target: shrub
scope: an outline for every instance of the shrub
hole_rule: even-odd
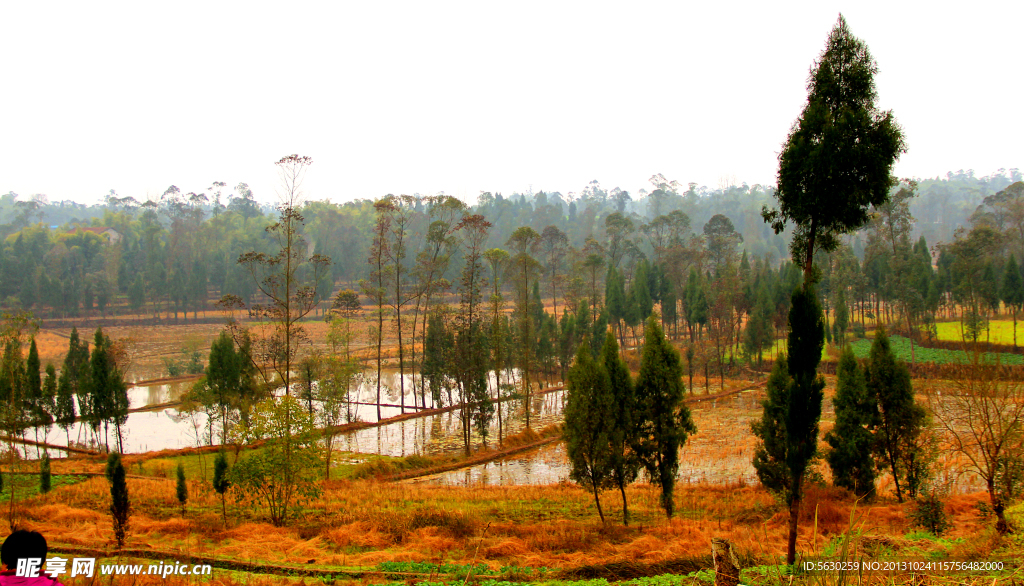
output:
[[[939,536],[947,530],[951,524],[945,510],[945,503],[934,490],[924,495],[918,497],[909,515],[915,526],[923,527],[934,535]]]

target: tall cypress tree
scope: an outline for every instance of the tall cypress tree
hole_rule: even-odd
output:
[[[43,381],[43,387],[42,408],[47,415],[46,419],[47,423],[47,430],[54,421],[55,402],[57,393],[57,377],[55,368],[53,364],[48,363],[45,370],[46,376]]]
[[[595,361],[589,349],[584,343],[578,349],[573,367],[569,370],[566,381],[568,395],[565,410],[565,427],[563,432],[571,465],[570,478],[582,486],[592,491],[601,521],[605,521],[599,498],[599,490],[611,484],[614,462],[613,438],[615,434],[607,423],[614,419],[615,401],[608,374],[601,361]]]
[[[129,520],[131,509],[128,489],[126,479],[126,473],[119,453],[113,452],[108,455],[106,470],[106,477],[110,483],[111,501],[110,511],[112,516],[115,539],[119,549],[124,546],[129,525]]]
[[[635,391],[638,405],[637,413],[640,419],[636,425],[638,440],[635,447],[640,461],[650,475],[661,487],[661,503],[668,517],[672,517],[674,510],[673,494],[679,451],[690,434],[696,433],[696,427],[691,418],[689,410],[683,402],[682,368],[679,353],[665,338],[656,315],[652,315],[647,321],[639,374]]]
[[[63,365],[61,378],[67,377],[67,383],[70,394],[76,397],[79,414],[85,424],[91,420],[91,400],[89,396],[89,351],[87,342],[80,340],[77,328],[73,328],[69,338],[69,346]],[[75,401],[71,398],[69,410],[63,412],[62,425],[71,425],[75,418]],[[58,383],[58,395],[61,387]],[[66,417],[70,412],[70,420]]]
[[[897,360],[893,353],[884,327],[880,327],[876,332],[870,353],[865,375],[869,397],[877,404],[879,415],[875,449],[881,468],[888,468],[893,478],[897,500],[903,503],[903,491],[907,490],[914,497],[921,478],[921,456],[918,452],[917,441],[925,425],[926,415],[924,408],[915,403],[909,371],[904,363]]]
[[[1008,308],[1010,308],[1013,318],[1013,326],[1014,332],[1013,337],[1015,349],[1017,346],[1017,338],[1016,334],[1017,324],[1017,315],[1024,303],[1024,287],[1018,265],[1012,252],[1005,267],[1001,290],[1001,298]]]
[[[776,210],[762,209],[762,215],[778,235],[790,221],[796,225],[791,244],[793,261],[803,264],[805,281],[811,281],[814,250],[831,251],[839,246],[838,235],[856,230],[867,222],[871,205],[877,206],[888,200],[894,161],[906,150],[902,133],[892,113],[879,111],[875,104],[877,97],[874,81],[878,68],[865,43],[852,35],[842,15],[829,35],[825,50],[815,64],[808,87],[807,103],[791,130],[779,158],[778,182],[775,195],[780,207]]]
[[[789,318],[788,361],[780,358],[769,380],[768,397],[763,403],[764,410],[762,419],[753,424],[752,429],[760,441],[753,463],[761,481],[766,487],[782,494],[789,506],[789,530],[787,554],[787,564],[794,564],[799,511],[803,493],[802,489],[808,466],[816,451],[824,381],[816,372],[824,343],[824,327],[822,313],[812,285],[806,285],[793,291]]]
[[[835,416],[835,427],[824,436],[831,449],[826,458],[832,472],[834,484],[848,489],[861,496],[871,495],[874,491],[875,471],[872,428],[877,424],[877,407],[868,394],[863,372],[856,362],[851,348],[847,346],[842,353],[838,367],[836,391],[834,402]]]
[[[104,443],[109,451],[109,426],[114,423],[118,450],[122,449],[122,440],[121,427],[127,419],[129,404],[126,385],[114,359],[111,340],[103,334],[101,328],[97,328],[94,338],[94,347],[89,360],[89,375],[88,382],[90,406],[87,420],[95,433],[102,423],[105,433]]]
[[[625,487],[633,482],[639,473],[640,463],[634,448],[637,440],[637,425],[638,407],[634,384],[627,366],[619,353],[619,347],[615,337],[611,332],[607,332],[601,351],[601,361],[608,375],[612,394],[614,398],[614,416],[611,420],[612,466],[612,477],[621,494],[623,506],[623,524],[628,526],[629,520],[628,503],[625,492]]]
[[[608,311],[607,306],[600,311],[592,326],[590,339],[592,354],[595,358],[600,354],[602,342],[609,331],[608,324],[609,324]]]
[[[101,329],[97,328],[94,338],[94,343],[90,359],[89,395],[90,401],[88,422],[94,433],[98,432],[100,425],[106,420],[108,415],[112,410],[112,399],[109,394],[111,373],[108,367],[107,351]],[[105,444],[109,452],[109,441],[107,437]]]
[[[25,398],[29,408],[29,417],[32,425],[35,430],[36,439],[38,443],[38,429],[45,421],[49,414],[46,408],[42,385],[41,366],[37,347],[34,336],[31,341],[29,353],[26,361]]]
[[[67,436],[68,445],[70,445],[70,438],[69,431],[76,418],[76,414],[71,379],[71,375],[66,367],[64,368],[59,376],[57,385],[54,414],[56,423],[66,432]]]
[[[610,266],[606,278],[605,306],[609,323],[613,324],[619,336],[620,344],[624,343],[621,324],[622,320],[626,318],[627,310],[627,302],[622,275],[612,266]],[[602,335],[599,339],[604,339]],[[599,344],[602,342],[595,342]]]

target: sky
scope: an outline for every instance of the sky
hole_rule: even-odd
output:
[[[274,161],[293,153],[313,157],[303,188],[307,199],[342,201],[394,194],[450,194],[471,201],[481,192],[580,191],[592,180],[636,194],[656,172],[685,185],[775,184],[778,151],[805,103],[808,74],[840,12],[855,35],[865,41],[878,64],[878,107],[894,112],[909,145],[894,169],[899,177],[931,177],[973,168],[979,176],[1024,165],[1020,29],[1024,2],[931,3],[858,1],[854,2],[275,2],[2,2],[0,10],[0,193],[45,194],[51,200],[98,201],[111,190],[140,199],[157,198],[172,184],[189,193],[205,190],[215,181],[249,184],[259,201],[274,202],[279,188]]]

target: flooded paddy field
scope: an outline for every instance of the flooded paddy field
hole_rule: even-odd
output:
[[[679,482],[695,482],[728,483],[740,481],[749,483],[756,482],[756,474],[750,463],[756,441],[750,430],[750,422],[761,415],[760,401],[764,396],[764,389],[754,389],[715,399],[700,400],[689,405],[698,433],[689,438],[680,456]],[[458,486],[487,485],[550,484],[569,480],[569,466],[564,443],[559,442],[541,447],[536,450],[496,461],[413,480],[412,482]]]

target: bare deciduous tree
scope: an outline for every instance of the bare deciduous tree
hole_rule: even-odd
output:
[[[958,376],[954,379],[952,392],[943,392],[932,385],[927,392],[929,407],[937,423],[943,431],[947,449],[964,456],[967,470],[976,473],[985,483],[993,511],[997,518],[996,530],[1005,535],[1010,529],[1004,513],[1008,500],[1020,493],[1020,477],[1024,459],[1024,386],[1019,381],[999,380],[999,369],[986,361],[982,355],[975,353],[970,363],[963,365]]]

